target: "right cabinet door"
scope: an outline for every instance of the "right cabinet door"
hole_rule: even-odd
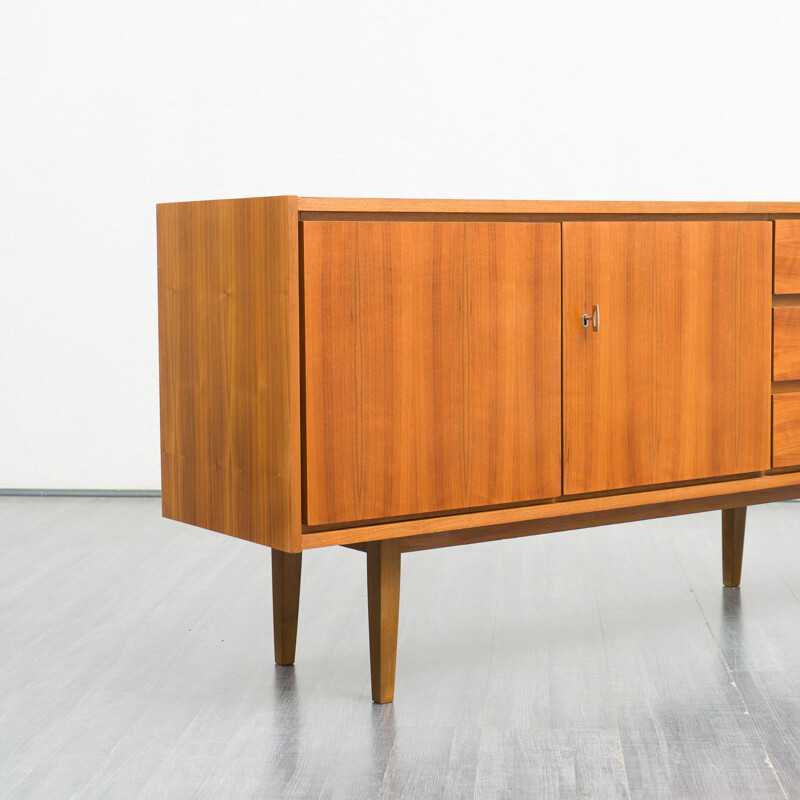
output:
[[[770,414],[772,227],[770,222],[710,221],[567,222],[563,224],[563,382],[564,494],[577,494],[754,472],[770,469]]]

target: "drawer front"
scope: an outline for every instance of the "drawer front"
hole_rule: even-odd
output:
[[[800,294],[800,220],[779,220],[775,222],[774,281],[774,293],[779,294]]]
[[[800,393],[788,393],[773,396],[773,464],[774,468],[800,465]]]
[[[794,380],[800,380],[800,307],[787,307],[773,309],[773,380],[777,381]]]

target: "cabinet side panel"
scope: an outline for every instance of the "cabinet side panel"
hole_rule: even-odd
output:
[[[160,205],[157,210],[162,482],[163,516],[287,551],[300,550],[300,462],[298,266],[296,197],[267,198]]]

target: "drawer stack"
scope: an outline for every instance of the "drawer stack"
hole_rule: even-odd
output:
[[[773,324],[773,468],[800,466],[800,220],[776,220],[775,225]]]

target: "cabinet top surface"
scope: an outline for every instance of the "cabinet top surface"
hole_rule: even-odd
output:
[[[363,198],[310,197],[284,196],[301,212],[386,213],[490,213],[517,214],[640,214],[779,215],[800,216],[800,202],[766,201],[752,202],[730,201],[687,201],[519,200],[483,199]]]
[[[371,198],[298,197],[298,211],[386,212],[407,212],[450,213],[454,212],[513,213],[593,214],[598,213],[687,214],[800,214],[800,202],[692,202],[670,201],[583,201],[561,200],[501,200]]]

